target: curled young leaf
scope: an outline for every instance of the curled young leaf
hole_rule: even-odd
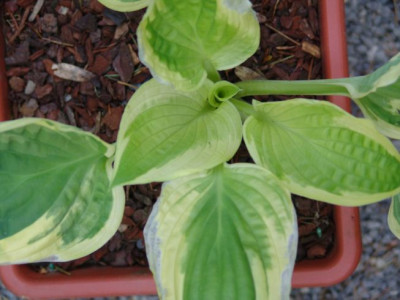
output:
[[[259,43],[259,24],[248,0],[213,0],[201,1],[157,0],[148,9],[138,29],[139,54],[141,61],[147,65],[155,77],[165,82],[169,82],[178,89],[185,90],[194,90],[200,87],[208,75],[214,74],[218,70],[225,70],[236,66],[243,62],[255,52]]]
[[[210,105],[217,108],[220,104],[233,98],[240,90],[238,87],[231,83],[227,81],[217,81],[210,90],[208,97],[208,101]]]
[[[399,239],[400,239],[400,194],[397,194],[392,198],[390,207],[388,215],[388,224],[390,229],[395,236]]]
[[[291,278],[297,247],[297,226],[296,217],[290,195],[270,172],[253,164],[228,165],[224,164],[208,171],[175,180],[164,184],[161,195],[151,214],[144,231],[147,251],[150,267],[154,274],[160,298],[166,300],[199,300],[288,299],[290,291]]]
[[[206,81],[200,90],[189,92],[177,91],[172,87],[161,84],[154,80],[150,80],[138,89],[128,104],[122,119],[116,147],[115,167],[116,171],[113,184],[134,184],[168,180],[210,168],[228,160],[234,155],[241,142],[241,122],[239,113],[231,103],[227,102],[222,103],[217,109],[209,105],[207,98],[212,85],[211,81]]]
[[[111,163],[110,158],[114,153],[114,148],[92,135],[73,127],[42,119],[22,119],[0,123],[0,264],[14,263],[24,263],[38,261],[64,261],[78,258],[94,252],[110,239],[120,224],[124,207],[124,193],[122,188],[110,188]]]
[[[151,0],[97,0],[105,6],[115,11],[128,12],[139,10],[146,7],[150,4]]]
[[[400,192],[400,156],[390,141],[379,133],[369,120],[355,118],[334,105],[327,102],[302,99],[295,99],[282,102],[264,103],[254,102],[255,113],[247,119],[244,125],[244,139],[250,153],[255,162],[271,171],[284,182],[292,193],[315,199],[340,205],[351,206],[361,205],[381,200]]]

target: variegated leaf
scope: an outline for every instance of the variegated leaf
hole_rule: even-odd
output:
[[[225,102],[216,108],[209,105],[207,98],[213,85],[210,81],[206,81],[200,90],[192,92],[183,92],[159,83],[155,80],[151,80],[138,89],[128,104],[122,119],[118,137],[115,163],[116,173],[112,184],[134,184],[168,180],[210,168],[228,160],[234,155],[240,144],[242,127],[239,113],[231,103]]]
[[[125,12],[129,12],[134,11],[147,7],[153,0],[97,0],[105,6],[111,9],[118,11]]]
[[[11,263],[24,263],[38,261],[65,261],[88,255],[103,245],[116,231],[120,223],[124,207],[124,193],[122,188],[110,189],[111,157],[114,153],[114,147],[103,142],[95,136],[73,127],[42,119],[22,119],[0,123],[0,264]]]
[[[400,139],[400,52],[386,64],[371,74],[364,77],[354,79],[353,82],[350,78],[348,83],[354,83],[350,86],[346,85],[349,91],[350,97],[352,97],[360,107],[365,116],[371,119],[382,133],[391,138]]]
[[[378,201],[400,192],[400,156],[390,141],[383,136],[377,131],[369,120],[355,118],[329,102],[301,99],[281,102],[265,103],[254,102],[255,114],[247,119],[244,126],[244,139],[250,153],[256,163],[270,170],[287,185],[290,191],[310,198],[340,205],[354,206]]]
[[[164,184],[161,195],[149,218],[145,230],[146,251],[157,285],[160,298],[164,300],[218,300],[225,299],[234,300],[253,299],[257,300],[276,299],[289,299],[291,278],[297,246],[297,222],[290,195],[270,172],[254,164],[238,164],[236,165],[222,165],[211,170],[175,180]]]
[[[400,239],[400,194],[396,194],[392,199],[388,215],[388,221],[389,227],[392,232],[396,237]]]
[[[173,84],[177,89],[192,90],[199,88],[205,80],[208,74],[213,74],[218,70],[225,70],[236,66],[243,62],[255,52],[259,43],[259,24],[248,0],[196,0],[192,1],[170,0],[156,0],[149,8],[138,29],[139,55],[142,61],[148,66],[155,77],[163,81]]]

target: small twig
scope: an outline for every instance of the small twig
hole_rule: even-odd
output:
[[[138,59],[138,56],[133,49],[131,44],[128,44],[128,46],[132,60],[135,66],[136,65],[140,63],[139,57]]]
[[[8,17],[9,16],[11,20],[7,20],[7,22],[13,30],[15,30],[19,27],[18,24],[17,20],[16,19],[12,13],[7,13]]]
[[[115,46],[117,43],[115,42],[106,47],[102,48],[95,49],[93,50],[93,54],[95,54],[106,51],[111,48]]]
[[[63,46],[68,47],[73,47],[71,48],[75,47],[75,45],[67,43],[66,43],[59,41],[44,37],[41,37],[41,39],[49,42],[52,43]]]
[[[104,76],[110,80],[114,81],[118,84],[131,88],[135,90],[136,90],[140,87],[139,86],[130,84],[123,81],[119,80],[113,77],[119,77],[119,75],[117,74],[109,74]]]
[[[295,46],[278,46],[277,45],[276,50],[283,50],[281,51],[287,50],[291,50],[297,47]]]
[[[397,4],[397,0],[393,0],[394,10],[394,19],[396,24],[399,24],[398,7]]]
[[[28,20],[31,22],[33,22],[35,19],[37,15],[41,9],[44,3],[44,0],[37,0],[37,1],[30,16]]]
[[[140,87],[139,86],[130,84],[119,80],[116,81],[116,82],[121,85],[123,85],[133,89],[136,90]]]
[[[54,265],[55,269],[59,272],[65,275],[66,275],[70,276],[71,274],[71,273],[67,271],[56,265]]]
[[[266,23],[265,22],[265,26],[266,26],[270,29],[276,32],[288,40],[295,44],[299,46],[300,44],[301,46],[301,44],[288,36],[282,32],[277,29]]]
[[[283,62],[290,59],[294,57],[294,55],[290,55],[290,56],[285,57],[281,59],[274,61],[270,63],[265,66],[261,67],[260,69],[264,71],[265,70],[275,65],[276,64]]]
[[[21,22],[18,26],[18,27],[13,35],[9,40],[10,43],[13,43],[16,38],[20,35],[25,26],[26,22],[27,21],[30,10],[32,7],[33,6],[28,6],[25,10]]]
[[[308,70],[308,80],[310,80],[312,75],[312,71],[314,62],[314,57],[312,57],[311,60]]]
[[[279,4],[280,0],[277,0],[274,6],[273,12],[272,16],[274,17],[277,9],[277,7]]]

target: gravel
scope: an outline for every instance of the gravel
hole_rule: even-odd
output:
[[[400,299],[400,242],[389,231],[386,219],[390,202],[386,200],[379,203],[360,208],[361,220],[361,227],[363,235],[363,250],[361,260],[355,272],[342,283],[330,287],[316,288],[305,288],[292,290],[291,299],[311,300],[328,299],[377,299],[381,300]],[[346,11],[349,61],[350,74],[354,76],[367,74],[383,64],[395,54],[400,51],[400,27],[399,23],[400,15],[396,18],[394,12],[395,0],[346,0]],[[134,296],[130,297],[106,298],[94,298],[98,300],[112,299],[125,300],[158,300],[156,296]],[[0,281],[0,299],[18,300],[18,298],[4,288]],[[354,114],[359,116],[359,112],[355,107]],[[397,8],[400,12],[400,0]]]

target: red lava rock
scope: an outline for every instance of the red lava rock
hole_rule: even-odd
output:
[[[105,9],[104,5],[103,5],[97,0],[92,0],[91,2],[90,0],[89,8],[95,12],[99,14],[101,14],[104,10]]]
[[[140,234],[141,230],[136,226],[134,227],[128,227],[123,234],[124,234],[125,239],[129,241],[136,240],[140,238]]]
[[[93,119],[88,113],[85,108],[79,107],[75,105],[71,105],[74,110],[81,116],[84,121],[85,124],[89,127],[95,126],[94,125],[95,121]]]
[[[98,99],[94,97],[88,96],[87,99],[86,105],[87,109],[91,112],[96,112],[98,108],[99,104],[98,106]]]
[[[6,1],[5,6],[6,11],[9,13],[14,14],[17,10],[18,8],[16,0],[9,0],[11,1]]]
[[[75,41],[72,36],[72,34],[73,32],[70,24],[66,24],[61,27],[61,32],[60,37],[64,43],[74,44],[75,42]]]
[[[108,245],[108,250],[112,252],[117,250],[120,249],[122,243],[122,239],[120,234],[118,233],[116,233],[109,242]]]
[[[29,42],[27,41],[23,41],[16,49],[14,53],[10,56],[5,57],[5,62],[7,66],[20,65],[22,65],[28,63],[30,54],[29,51]]]
[[[95,92],[93,84],[89,81],[85,81],[87,82],[83,82],[79,85],[80,87],[79,92],[84,95],[95,96]]]
[[[98,75],[102,75],[103,74],[110,68],[111,62],[108,58],[105,57],[101,54],[95,55],[94,64],[88,67],[88,71]]]
[[[143,222],[145,222],[148,216],[148,215],[143,209],[139,209],[134,212],[133,217],[134,221],[138,224],[143,224]]]
[[[306,19],[303,19],[300,24],[299,27],[300,29],[308,38],[313,39],[315,38],[315,36],[310,26],[310,25]]]
[[[115,95],[116,99],[121,100],[119,101],[124,101],[126,98],[126,90],[125,86],[117,83],[114,85],[115,89]]]
[[[280,18],[280,22],[283,27],[287,29],[290,29],[291,25],[292,27],[293,21],[293,17],[289,16],[283,16]]]
[[[54,120],[54,121],[58,120],[59,116],[59,110],[57,109],[58,110],[53,110],[48,113],[46,117],[47,119]]]
[[[100,261],[108,252],[108,250],[106,246],[104,246],[102,247],[93,253],[91,256],[95,261]]]
[[[26,102],[21,106],[19,110],[21,114],[25,117],[33,117],[39,106],[36,100],[37,99],[31,98],[30,100]]]
[[[129,226],[136,226],[136,225],[131,218],[127,217],[128,216],[123,216],[122,222],[120,223],[125,224]]]
[[[110,264],[113,266],[125,266],[126,264],[126,260],[127,254],[125,250],[124,249],[119,251],[115,253],[114,253],[112,257],[113,257],[112,261],[110,261]]]
[[[125,206],[124,213],[124,215],[128,217],[132,216],[135,211],[131,206]]]
[[[11,67],[8,71],[7,69],[6,76],[8,77],[17,76],[21,76],[27,74],[30,70],[30,68],[26,67],[16,67],[12,68]]]
[[[57,33],[58,27],[58,23],[57,19],[54,14],[45,14],[41,19],[42,30],[45,32],[50,33]]]
[[[120,76],[121,80],[125,82],[129,82],[132,76],[134,69],[134,64],[128,47],[126,44],[122,44],[119,49],[119,53],[113,62],[113,66],[115,70]]]
[[[109,42],[111,42],[114,36],[115,28],[114,26],[104,26],[101,31],[102,33],[103,38]]]
[[[70,10],[72,7],[72,5],[73,1],[69,0],[59,0],[59,5],[61,6],[68,7]]]
[[[42,62],[45,68],[46,72],[52,76],[56,76],[54,74],[54,69],[53,71],[52,67],[54,64],[55,63],[51,60],[47,58],[45,59],[43,59]]]
[[[41,99],[50,94],[53,90],[53,86],[51,84],[47,84],[43,86],[37,86],[35,89],[35,93],[38,99]]]
[[[9,83],[9,84],[13,91],[20,92],[24,91],[25,86],[25,82],[22,78],[14,76],[10,78]]]
[[[86,14],[84,16],[77,20],[74,26],[80,30],[90,32],[94,32],[97,28],[96,16],[90,13]]]
[[[17,0],[17,5],[21,7],[25,8],[33,4],[35,4],[33,3],[37,1],[35,0]]]
[[[317,244],[315,245],[314,245],[307,250],[307,258],[311,259],[323,257],[326,255],[326,247],[322,246],[324,245]]]
[[[119,127],[120,122],[122,117],[123,111],[123,107],[114,107],[116,108],[111,107],[110,108],[107,112],[102,121],[102,123],[109,127],[112,130],[117,130]]]
[[[74,260],[72,264],[73,267],[76,267],[81,265],[88,261],[90,258],[89,254],[88,256],[87,256]]]
[[[299,233],[299,236],[303,236],[311,234],[317,227],[317,225],[313,223],[306,223],[308,224],[303,224],[299,225],[298,229]]]

